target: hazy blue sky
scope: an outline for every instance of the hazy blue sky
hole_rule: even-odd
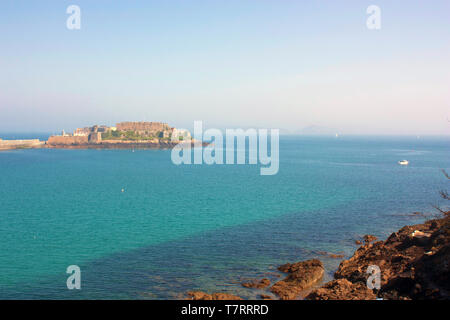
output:
[[[51,131],[68,130],[97,123],[110,125],[122,120],[163,121],[178,127],[191,127],[194,120],[203,120],[206,127],[263,127],[295,130],[311,125],[328,127],[348,133],[450,134],[450,116],[450,1],[392,1],[299,0],[149,1],[100,0],[44,1],[1,0],[0,8],[0,131]],[[66,28],[66,9],[71,3],[81,7],[81,30],[71,31]],[[381,7],[381,30],[369,30],[366,26],[366,9],[371,3]]]

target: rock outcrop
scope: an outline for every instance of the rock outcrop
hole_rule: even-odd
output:
[[[373,290],[368,289],[366,285],[360,282],[356,283],[353,283],[345,279],[337,279],[329,282],[320,288],[313,291],[305,298],[311,300],[372,300],[376,299],[376,295],[374,294]]]
[[[270,291],[277,295],[283,300],[289,300],[296,299],[302,291],[311,287],[322,279],[324,272],[323,263],[319,260],[314,259],[292,264],[288,263],[279,267],[278,270],[289,274],[286,278],[277,282],[271,287]]]
[[[317,254],[324,256],[329,258],[338,259],[344,258],[344,254],[338,254],[322,251],[317,251]]]
[[[407,226],[390,235],[386,241],[380,241],[373,243],[366,241],[364,245],[359,248],[350,259],[342,261],[335,275],[336,280],[330,282],[310,293],[306,299],[346,299],[348,295],[356,299],[368,299],[371,295],[367,295],[367,280],[370,275],[367,271],[370,265],[380,267],[380,288],[375,290],[378,297],[385,299],[450,299],[450,217],[448,213],[444,218],[431,220],[419,225]]]
[[[204,292],[200,291],[190,291],[185,294],[188,296],[189,300],[241,300],[243,299],[239,297],[231,294],[225,293],[216,293],[208,294]]]
[[[269,279],[265,278],[264,278],[260,280],[255,280],[247,282],[242,283],[242,286],[249,288],[263,289],[264,288],[268,287],[270,284],[271,283]]]
[[[367,244],[373,242],[377,240],[377,237],[373,235],[365,235],[363,238],[365,244]]]
[[[368,235],[363,238],[364,244],[357,249],[352,257],[341,262],[335,274],[335,279],[309,292],[305,299],[314,300],[371,300],[379,298],[384,299],[450,299],[450,212],[446,212],[443,218],[428,221],[422,224],[404,227],[390,235],[386,241],[376,241],[376,237]],[[281,266],[277,270],[290,274],[285,278],[275,283],[269,290],[283,300],[297,299],[306,290],[313,288],[323,277],[324,269],[321,261],[314,259],[291,264],[287,263]],[[187,293],[190,298],[196,300],[232,300],[241,298],[234,295],[223,293],[208,294],[200,291],[192,291]],[[270,279],[264,278],[241,284],[245,287],[263,289],[270,285]],[[368,277],[374,274],[367,271],[371,265],[380,270],[379,286],[368,286]],[[271,300],[272,296],[262,293],[259,298]]]

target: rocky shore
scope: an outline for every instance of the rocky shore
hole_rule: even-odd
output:
[[[104,141],[95,143],[87,142],[68,141],[63,143],[51,141],[27,140],[0,140],[0,151],[6,150],[25,149],[36,149],[40,148],[51,149],[171,149],[184,141],[176,142],[164,140],[144,141]],[[207,146],[210,144],[202,141],[201,146]],[[192,147],[194,147],[195,140],[191,140]]]
[[[318,300],[372,300],[376,299],[397,300],[432,299],[450,299],[450,212],[445,212],[443,217],[427,221],[421,224],[406,226],[393,233],[384,241],[376,241],[376,237],[369,235],[365,236],[361,245],[349,259],[342,261],[334,275],[335,279],[318,287],[324,273],[324,269],[321,260],[315,259],[286,264],[281,266],[277,270],[288,274],[286,278],[276,282],[270,287],[270,280],[266,278],[243,283],[243,287],[260,289],[266,288],[280,299],[285,300],[299,299]],[[201,300],[222,299],[240,299],[236,295],[216,293],[210,295],[199,291],[188,293],[187,299]],[[375,274],[369,270],[379,268],[379,286],[372,281]],[[272,299],[272,295],[261,294],[261,299]]]
[[[118,141],[117,141],[113,142],[90,143],[70,144],[46,144],[44,147],[54,149],[170,149],[180,143],[176,142],[167,141],[145,142]]]
[[[353,289],[355,294],[354,298],[361,299],[375,298],[390,299],[450,299],[450,216],[448,211],[445,217],[428,221],[422,224],[406,226],[390,235],[386,241],[367,242],[358,249],[350,259],[342,261],[335,275],[335,280],[314,291],[305,298],[309,299],[346,299],[345,294],[335,295],[339,292],[344,292],[349,286]],[[380,277],[380,289],[373,290],[373,295],[368,293],[366,283],[369,276],[367,269],[373,265],[378,266],[381,272]],[[358,286],[360,290],[355,290]]]

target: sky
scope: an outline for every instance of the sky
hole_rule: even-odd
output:
[[[205,128],[278,128],[285,132],[295,133],[309,125],[345,134],[450,135],[450,1],[312,0],[218,0],[116,1],[96,0],[47,1],[1,0],[0,5],[0,132],[54,132],[97,124],[113,125],[121,121],[161,121],[180,128],[192,128],[194,120],[203,120]],[[65,11],[69,5],[78,5],[81,10],[81,30],[68,30],[65,24],[69,16]],[[381,30],[369,30],[365,24],[369,16],[366,11],[368,5],[378,5],[381,11]]]

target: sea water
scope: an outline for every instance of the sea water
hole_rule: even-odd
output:
[[[450,170],[450,143],[448,138],[372,137],[319,137],[281,136],[280,141],[280,167],[277,175],[261,176],[257,165],[173,165],[170,150],[95,150],[35,149],[0,152],[0,299],[176,299],[189,290],[235,293],[245,298],[256,298],[259,291],[242,287],[240,282],[254,278],[266,277],[278,281],[276,267],[282,263],[318,258],[324,262],[327,271],[325,280],[330,279],[340,261],[323,256],[320,252],[340,253],[348,257],[356,250],[355,240],[368,233],[384,237],[404,225],[423,222],[423,217],[412,212],[435,213],[434,205],[446,206],[445,201],[439,198],[439,190],[450,187],[440,169]],[[81,268],[81,290],[68,290],[66,268],[75,264]],[[6,135],[1,138],[29,138],[33,135]],[[410,160],[409,166],[400,166],[397,162],[404,159]]]

